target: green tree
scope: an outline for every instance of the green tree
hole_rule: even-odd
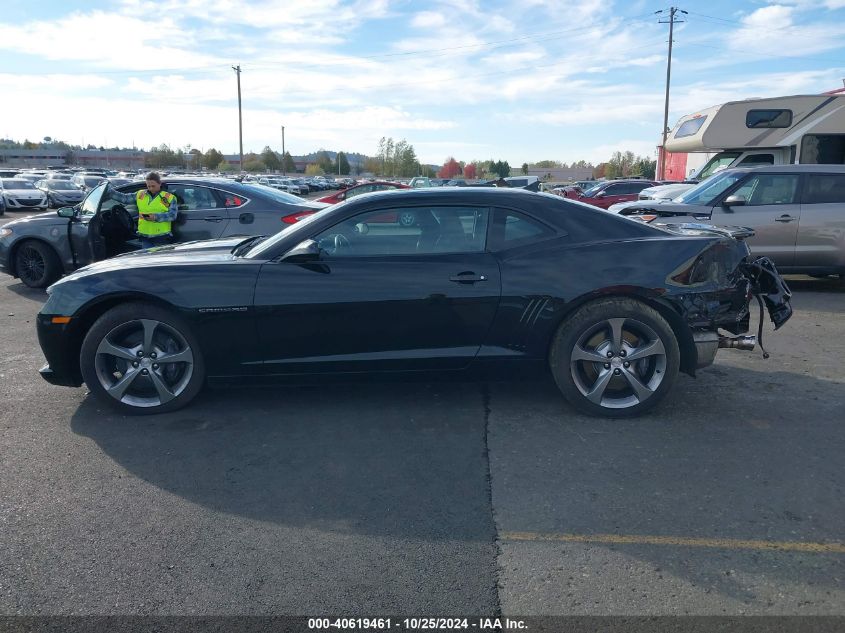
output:
[[[504,178],[510,176],[511,169],[507,161],[497,161],[491,163],[490,167],[490,171],[494,174],[500,178]]]
[[[283,166],[285,173],[296,173],[296,166],[294,161],[290,153],[286,151],[283,158]]]
[[[224,159],[223,154],[214,148],[210,148],[203,156],[202,162],[205,167],[210,170],[218,169],[218,167]]]
[[[223,158],[215,167],[216,171],[223,173],[232,172],[236,171],[239,168],[229,163]]]
[[[261,160],[266,167],[267,170],[272,171],[278,170],[281,166],[281,162],[278,156],[269,146],[266,145],[261,155]]]
[[[523,163],[521,167],[521,170],[523,175],[527,175],[528,174],[529,166],[527,163]]]
[[[341,151],[342,152],[338,152],[335,167],[333,173],[344,175],[350,175],[350,165],[347,158],[345,153]]]
[[[247,159],[245,156],[243,167],[244,171],[252,173],[257,173],[266,171],[266,167],[264,163],[260,158],[256,157]]]
[[[333,162],[326,151],[321,149],[318,153],[316,159],[316,163],[321,169],[323,173],[331,173],[333,169]]]

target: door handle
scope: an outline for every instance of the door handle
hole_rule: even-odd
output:
[[[777,218],[776,217],[774,221],[787,223],[797,219],[787,214],[785,214]]]
[[[465,284],[472,284],[478,282],[487,281],[488,277],[484,275],[479,275],[472,272],[463,272],[456,275],[450,276],[449,280],[453,282]]]
[[[208,217],[205,217],[204,220],[208,222],[219,222],[223,220],[225,218],[218,216],[212,216]]]

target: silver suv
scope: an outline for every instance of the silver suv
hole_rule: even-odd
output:
[[[752,228],[755,235],[747,240],[753,254],[771,257],[780,272],[816,275],[838,274],[845,279],[845,165],[812,165],[806,164],[727,169],[712,176],[673,201],[640,201],[627,206],[618,212],[655,224],[674,224],[684,222],[695,222],[726,226],[738,226]]]

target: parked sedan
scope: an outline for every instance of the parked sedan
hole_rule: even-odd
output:
[[[51,208],[57,208],[63,206],[72,206],[81,202],[85,195],[82,191],[69,180],[51,179],[38,181],[37,187],[46,194],[48,205]]]
[[[644,180],[629,180],[623,181],[615,180],[598,183],[594,187],[583,192],[575,189],[564,191],[564,196],[568,198],[606,209],[613,204],[636,200],[638,195],[643,189],[655,186],[656,182]]]
[[[390,191],[361,196],[315,214],[268,238],[224,239],[150,249],[88,266],[53,285],[37,319],[39,341],[49,364],[40,373],[52,384],[78,386],[84,381],[94,396],[127,413],[167,412],[188,404],[208,381],[257,380],[303,375],[311,377],[379,372],[449,375],[475,371],[504,377],[549,371],[564,395],[579,412],[616,417],[635,416],[658,404],[671,389],[679,371],[691,374],[712,362],[718,347],[753,348],[753,337],[721,337],[719,327],[738,336],[749,329],[749,301],[755,292],[762,296],[777,328],[791,316],[788,290],[770,262],[749,260],[747,246],[720,229],[660,229],[553,196],[509,189],[466,188]],[[370,224],[374,218],[411,209],[423,217],[416,228]]]
[[[726,169],[712,176],[672,202],[641,201],[623,208],[618,212],[652,223],[693,222],[750,227],[755,233],[748,241],[753,253],[771,258],[782,272],[817,275],[839,274],[845,278],[845,166],[804,164],[754,167]]]
[[[63,207],[56,212],[27,217],[5,224],[0,231],[0,271],[9,273],[31,287],[46,287],[61,275],[93,262],[141,248],[136,236],[137,210],[133,204],[128,210],[107,195],[113,186],[106,181],[94,188],[80,205]],[[173,227],[174,241],[181,242],[229,236],[271,234],[311,213],[329,205],[304,200],[264,186],[244,184],[222,179],[198,178],[167,178],[162,181],[162,188],[176,195],[179,207],[179,216]],[[116,189],[122,192],[133,192],[145,187],[144,181],[135,181]]]
[[[15,177],[17,178],[0,178],[0,195],[3,196],[6,210],[12,211],[47,210],[48,202],[46,194],[37,188],[31,180]]]
[[[320,198],[317,201],[332,204],[347,200],[353,197],[366,193],[396,189],[407,189],[409,185],[405,185],[384,181],[374,181],[350,187],[331,195]]]

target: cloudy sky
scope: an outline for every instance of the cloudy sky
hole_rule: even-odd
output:
[[[50,136],[74,143],[148,147],[162,143],[237,153],[238,139],[235,64],[242,67],[244,150],[281,149],[281,125],[286,127],[286,149],[297,155],[321,148],[374,153],[380,136],[408,139],[424,162],[441,163],[452,154],[459,160],[499,158],[514,164],[544,159],[602,161],[618,148],[653,157],[662,124],[668,29],[653,12],[669,7],[650,1],[577,0],[453,1],[369,0],[176,0],[154,1],[4,0],[0,20],[0,87],[3,97],[0,135],[18,140]],[[690,12],[675,29],[670,126],[682,115],[731,99],[820,92],[842,87],[845,74],[845,0],[695,0],[678,6]]]

